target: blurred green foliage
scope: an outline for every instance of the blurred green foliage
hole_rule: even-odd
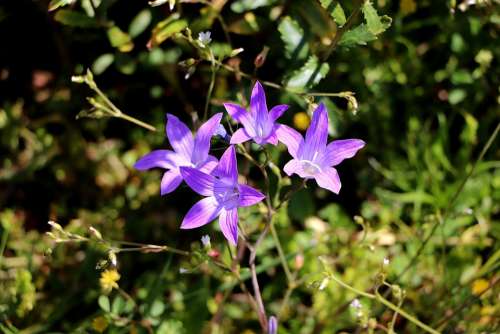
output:
[[[370,2],[320,0],[153,1],[150,7],[146,1],[57,0],[47,1],[20,0],[0,3],[0,35],[4,40],[0,60],[0,330],[5,333],[107,332],[112,333],[259,333],[259,324],[243,290],[251,287],[246,263],[241,266],[241,285],[209,259],[216,253],[220,260],[230,259],[226,243],[215,224],[190,232],[179,230],[180,220],[197,198],[184,186],[172,196],[159,196],[160,171],[139,173],[131,167],[142,154],[166,146],[163,130],[166,111],[196,124],[203,116],[207,99],[211,113],[223,111],[222,102],[230,100],[245,104],[252,83],[245,74],[272,83],[267,89],[269,104],[287,103],[292,106],[283,118],[292,125],[295,113],[310,112],[312,103],[325,102],[330,112],[332,137],[364,139],[368,144],[358,157],[338,167],[344,185],[338,197],[313,186],[299,192],[276,213],[276,229],[297,284],[289,287],[270,236],[265,239],[258,253],[257,269],[268,313],[279,315],[279,333],[391,332],[418,333],[422,331],[400,316],[392,321],[394,312],[370,299],[360,297],[361,308],[348,306],[355,294],[329,279],[318,257],[324,258],[332,272],[358,290],[369,291],[381,275],[406,291],[401,307],[427,324],[446,333],[495,333],[500,329],[498,295],[500,252],[500,157],[497,138],[461,189],[462,183],[500,120],[499,1],[374,0]],[[90,67],[101,90],[125,113],[153,125],[159,131],[151,132],[103,113],[96,105],[104,101],[87,87],[70,82],[73,75],[82,75]],[[89,233],[89,226],[98,230],[104,239],[170,246],[195,252],[190,258],[151,250],[115,253]],[[105,294],[98,283],[104,269],[111,267],[116,255],[120,289]],[[84,236],[91,241],[58,242],[46,235],[49,219],[63,224],[64,235]],[[256,206],[241,213],[247,235],[253,235],[263,228]],[[195,43],[199,32],[212,32],[209,49]],[[281,168],[287,157],[281,145],[270,153]],[[261,182],[258,172],[243,162],[240,169],[257,183]],[[200,236],[210,234],[213,254],[202,247]],[[437,230],[419,254],[419,248],[437,224]],[[224,147],[221,143],[213,143],[216,151]],[[387,296],[397,304],[398,295]],[[213,77],[213,94],[208,94]],[[76,115],[96,117],[75,119]]]

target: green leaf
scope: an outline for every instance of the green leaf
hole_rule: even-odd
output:
[[[304,35],[304,31],[296,21],[288,16],[282,19],[278,27],[279,33],[280,31],[280,36],[285,45],[285,54],[287,58],[292,59],[303,59],[308,56],[309,51],[309,47],[306,39]]]
[[[61,23],[69,26],[85,28],[94,28],[99,26],[96,20],[93,19],[82,13],[71,10],[63,9],[57,12],[54,17],[55,20]]]
[[[104,72],[114,61],[114,55],[110,53],[108,53],[100,56],[93,62],[92,67],[92,72],[97,75],[98,75]]]
[[[368,0],[369,1],[365,1],[362,7],[362,11],[364,15],[368,27],[368,31],[375,35],[379,34],[385,31],[385,27],[380,18],[377,12],[370,1]]]
[[[344,33],[339,43],[337,44],[348,48],[357,45],[366,45],[367,42],[375,40],[376,36],[370,32],[365,24],[361,24],[355,28]]]
[[[102,309],[107,312],[110,312],[110,302],[108,296],[102,295],[98,297],[98,304],[101,308]]]
[[[61,7],[69,5],[75,2],[75,0],[53,0],[49,3],[49,7],[48,10],[51,11],[52,11]]]
[[[107,34],[109,40],[112,46],[118,49],[119,51],[124,52],[128,52],[132,50],[134,46],[130,36],[126,33],[122,31],[119,27],[115,26],[113,26],[108,29]]]
[[[175,34],[181,32],[187,27],[188,23],[186,19],[180,19],[180,14],[174,13],[164,20],[158,23],[152,31],[152,35],[148,43],[148,47],[151,48],[159,45]]]
[[[246,11],[253,10],[257,9],[258,8],[271,5],[277,2],[275,1],[277,0],[235,0],[231,5],[231,10],[236,13],[242,13]]]
[[[328,63],[320,63],[319,59],[313,55],[308,58],[306,63],[298,70],[294,72],[288,80],[286,84],[287,88],[293,89],[299,91],[315,86],[322,79],[326,76],[329,71],[329,67]]]
[[[124,299],[120,296],[116,296],[113,301],[111,308],[111,312],[114,314],[118,315],[122,313],[124,309],[126,304]]]
[[[144,32],[151,22],[152,18],[152,17],[151,13],[149,9],[144,9],[136,15],[134,19],[130,23],[128,32],[131,37],[134,38]]]
[[[465,90],[461,89],[454,89],[450,91],[448,98],[450,104],[455,105],[461,102],[465,99],[467,95]]]
[[[336,23],[340,26],[342,26],[346,23],[347,19],[346,18],[345,13],[341,5],[337,1],[331,0],[320,0],[321,5],[327,10]]]

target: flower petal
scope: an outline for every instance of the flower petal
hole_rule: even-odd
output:
[[[241,184],[239,184],[239,206],[244,207],[251,206],[261,201],[265,198],[265,195],[260,192],[257,190],[247,185]]]
[[[166,130],[169,141],[172,146],[176,152],[182,155],[186,158],[191,161],[192,151],[193,153],[194,142],[192,134],[188,127],[175,116],[167,113],[167,121]]]
[[[252,137],[256,135],[256,132],[251,115],[251,114],[247,112],[244,108],[236,104],[230,103],[223,103],[226,110],[233,119],[240,123],[244,126],[246,130],[248,135]]]
[[[352,158],[357,152],[359,150],[365,146],[365,141],[358,139],[347,139],[343,140],[338,140],[334,141],[327,145],[325,156],[325,163],[329,166],[334,166],[339,164],[345,159]]]
[[[275,122],[278,118],[282,116],[282,115],[289,107],[288,105],[284,104],[280,105],[277,105],[272,108],[269,112],[269,117],[272,122]]]
[[[237,166],[236,155],[235,149],[233,145],[230,145],[223,154],[216,168],[212,174],[220,178],[229,178],[232,182],[236,183],[238,176]]]
[[[205,161],[207,157],[210,147],[210,142],[212,137],[218,128],[222,117],[222,113],[218,113],[213,116],[200,127],[197,132],[194,141],[194,145],[192,157],[192,162],[195,164]]]
[[[318,152],[322,150],[326,147],[328,136],[328,114],[326,108],[322,102],[313,113],[312,121],[306,133],[305,140],[304,149],[301,153],[303,158],[309,160],[313,160],[313,157],[317,151]]]
[[[220,211],[217,202],[214,197],[207,197],[194,204],[193,206],[188,212],[184,218],[180,228],[183,229],[191,229],[199,227],[204,225],[210,222],[216,218]]]
[[[161,181],[160,190],[161,195],[165,195],[172,192],[179,186],[182,181],[182,177],[179,172],[178,170],[171,170],[164,173]]]
[[[250,135],[249,137],[248,135],[245,129],[246,128],[239,128],[231,137],[230,144],[239,144],[247,141],[251,139]]]
[[[303,177],[304,174],[302,164],[299,160],[295,159],[292,159],[286,163],[283,169],[288,176],[290,176],[295,173],[302,177]]]
[[[238,240],[238,214],[237,207],[229,210],[223,209],[220,211],[219,222],[220,227],[222,232],[227,240],[228,240],[231,245],[236,245]]]
[[[138,170],[146,170],[157,167],[167,169],[171,169],[176,167],[177,163],[179,157],[177,157],[175,152],[168,150],[154,150],[140,158],[134,165],[134,168]]]
[[[257,80],[252,90],[250,102],[250,110],[254,117],[257,128],[259,124],[265,124],[268,122],[269,118],[264,89],[260,83]]]
[[[275,146],[278,144],[278,139],[277,135],[275,131],[273,131],[265,140],[265,142],[269,143]]]
[[[199,169],[199,170],[205,173],[210,174],[216,168],[218,163],[218,159],[215,157],[211,155],[208,155],[206,161],[202,164],[196,167]]]
[[[341,182],[338,174],[336,169],[331,167],[325,169],[321,172],[316,174],[315,175],[314,177],[318,185],[323,188],[331,191],[337,194],[339,193],[341,186]]]
[[[297,158],[298,152],[301,145],[303,145],[304,140],[300,133],[288,126],[280,124],[277,124],[276,129],[276,134],[280,142],[287,146],[289,152],[292,157]]]
[[[201,195],[206,196],[212,196],[214,187],[215,177],[211,175],[202,172],[196,169],[189,167],[180,167],[180,173],[185,181],[191,189]]]

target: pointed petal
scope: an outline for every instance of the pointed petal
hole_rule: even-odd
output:
[[[229,242],[230,244],[235,245],[237,244],[238,236],[238,216],[237,207],[229,210],[223,209],[221,210],[219,219],[219,223],[221,230],[225,237]]]
[[[341,186],[341,182],[338,174],[336,169],[331,167],[330,168],[324,169],[321,173],[317,173],[314,177],[318,185],[323,188],[331,191],[337,194],[339,193]]]
[[[199,227],[204,225],[210,222],[216,218],[220,211],[217,202],[214,197],[207,197],[194,204],[193,206],[188,212],[184,218],[180,228],[183,229],[191,229]]]
[[[242,107],[236,104],[230,103],[223,103],[226,110],[233,119],[240,123],[244,126],[246,130],[248,135],[252,137],[256,135],[256,131],[253,123],[254,123],[250,113],[249,113]]]
[[[164,173],[161,181],[160,190],[161,195],[165,195],[172,192],[179,186],[182,181],[182,177],[178,171],[179,170],[172,170]]]
[[[140,158],[134,165],[134,168],[138,170],[146,170],[157,167],[167,169],[171,169],[175,167],[180,159],[175,152],[168,150],[154,150]]]
[[[272,122],[275,122],[278,118],[282,116],[282,115],[289,107],[288,105],[284,104],[280,105],[277,105],[272,108],[269,112],[269,117]]]
[[[365,146],[365,141],[358,139],[347,139],[343,140],[338,140],[334,141],[327,145],[325,156],[325,163],[329,166],[334,166],[339,164],[345,159],[352,158],[357,152],[359,150]]]
[[[249,136],[244,128],[239,128],[231,137],[230,144],[239,144],[247,141],[251,139],[251,137]]]
[[[311,160],[315,153],[323,150],[326,146],[327,141],[328,137],[328,114],[326,108],[322,102],[316,109],[313,114],[312,120],[310,125],[306,133],[304,149],[302,156],[306,159]]]
[[[295,173],[302,177],[303,177],[304,174],[302,164],[299,160],[295,159],[293,159],[286,163],[283,169],[288,176],[290,176]]]
[[[275,146],[278,144],[278,138],[276,132],[273,132],[272,134],[267,137],[265,141],[268,143],[269,143]]]
[[[197,132],[194,141],[194,145],[192,158],[192,162],[195,164],[206,160],[210,147],[210,142],[212,137],[218,128],[222,117],[222,113],[218,113],[213,116],[200,127]]]
[[[180,173],[185,181],[191,189],[201,195],[206,196],[212,196],[214,187],[215,177],[211,175],[202,172],[196,169],[189,167],[180,167]]]
[[[303,145],[303,138],[300,133],[288,126],[280,124],[277,124],[276,130],[276,134],[280,142],[287,146],[289,152],[292,157],[297,158],[298,152],[301,145]]]
[[[191,158],[193,150],[194,142],[192,134],[188,127],[175,116],[167,113],[167,121],[166,130],[169,141],[175,151],[191,161]]]
[[[218,161],[219,160],[215,157],[211,155],[208,155],[206,161],[202,164],[198,166],[198,169],[203,172],[209,174],[211,174],[213,170],[217,167]]]
[[[252,93],[250,101],[250,110],[255,118],[256,127],[258,127],[258,124],[263,124],[267,123],[269,118],[265,94],[264,90],[261,84],[257,81],[252,89]]]
[[[244,207],[251,206],[261,201],[265,198],[265,195],[260,192],[257,190],[247,185],[241,184],[239,184],[239,194],[240,192],[239,201],[239,206]]]
[[[228,149],[227,148],[220,159],[219,163],[215,169],[212,174],[220,178],[229,178],[232,182],[236,183],[238,176],[237,166],[236,155],[235,149],[233,145],[230,145]]]

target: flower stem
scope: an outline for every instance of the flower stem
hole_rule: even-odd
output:
[[[429,333],[435,334],[439,334],[441,333],[425,324],[399,307],[390,302],[386,299],[378,292],[378,287],[375,291],[375,294],[368,293],[357,289],[349,285],[338,278],[330,272],[327,276],[346,289],[358,295],[363,296],[370,299],[374,299],[378,301],[395,312],[398,313],[409,321],[413,323],[417,326]]]
[[[294,280],[293,276],[289,268],[285,255],[283,251],[282,246],[275,228],[274,223],[271,223],[270,226],[271,234],[273,238],[275,244],[278,251],[279,256],[281,263],[286,275],[287,279],[289,285],[293,284]]]

